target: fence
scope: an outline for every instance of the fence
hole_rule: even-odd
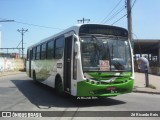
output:
[[[152,74],[156,75],[160,75],[160,63],[156,61],[149,61],[149,73]],[[134,63],[134,68],[137,73],[138,70],[138,65],[136,60]]]

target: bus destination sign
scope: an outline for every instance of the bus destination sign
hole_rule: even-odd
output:
[[[87,34],[97,34],[110,35],[117,36],[128,37],[128,33],[127,30],[126,30],[122,28],[111,26],[109,26],[105,25],[107,26],[97,25],[82,25],[79,32],[80,35]]]

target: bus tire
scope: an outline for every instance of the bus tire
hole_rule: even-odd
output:
[[[64,92],[63,91],[63,87],[61,78],[58,76],[56,79],[55,90],[56,88],[56,93],[61,96],[62,96]]]
[[[36,79],[36,73],[34,69],[33,74],[33,80],[36,84],[38,81]]]

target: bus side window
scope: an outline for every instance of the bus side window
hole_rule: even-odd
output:
[[[63,54],[64,46],[64,37],[59,37],[61,38],[56,39],[55,44],[55,59],[61,59]]]
[[[30,54],[30,50],[28,48],[27,53],[27,60],[29,60]]]
[[[35,60],[36,52],[36,48],[37,47],[33,48],[32,55],[32,60]]]
[[[40,58],[40,46],[37,46],[36,51],[36,60],[39,60]]]
[[[43,43],[41,46],[41,59],[45,59],[46,57],[46,43]]]
[[[48,46],[47,49],[47,59],[52,59],[54,55],[54,40],[50,41],[49,41],[47,45]]]

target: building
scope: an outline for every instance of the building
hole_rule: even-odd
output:
[[[134,57],[135,61],[139,59],[138,58],[143,56],[144,58],[144,56],[147,57],[148,61],[149,59],[150,65],[150,71],[151,73],[160,75],[160,39],[134,39]],[[135,63],[135,71],[136,69],[136,61]]]
[[[142,56],[147,56],[148,60],[151,61],[155,61],[160,62],[160,38],[159,40],[155,40],[154,38],[154,40],[150,39],[135,39],[134,42],[134,53],[135,57]]]

